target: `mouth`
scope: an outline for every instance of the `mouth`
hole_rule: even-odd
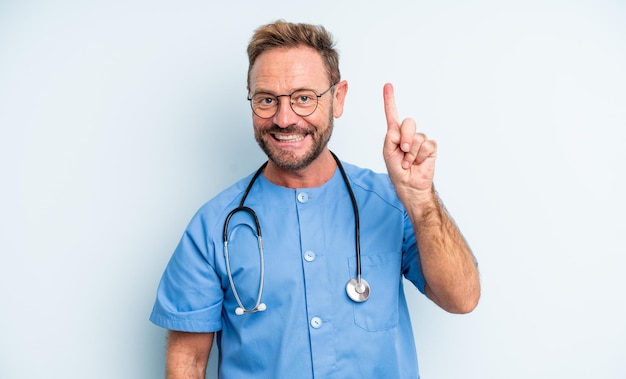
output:
[[[271,136],[276,140],[280,142],[288,143],[292,143],[302,141],[306,136],[306,134],[295,134],[275,133],[270,133]]]

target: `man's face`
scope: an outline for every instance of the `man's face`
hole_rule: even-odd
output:
[[[276,114],[268,119],[261,118],[253,113],[253,122],[255,137],[259,145],[271,161],[281,168],[287,170],[300,170],[310,165],[325,149],[332,133],[333,125],[333,109],[334,91],[330,91],[318,99],[318,107],[311,115],[303,117],[296,114],[290,106],[290,99],[286,96],[280,97]],[[276,48],[262,53],[257,59],[250,72],[250,96],[260,92],[275,95],[289,94],[300,89],[310,89],[319,95],[331,86],[320,54],[312,48],[306,47],[297,48]]]

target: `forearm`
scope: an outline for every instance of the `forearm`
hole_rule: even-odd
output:
[[[415,231],[422,268],[426,282],[426,293],[434,302],[447,311],[453,313],[468,313],[476,307],[480,296],[480,288],[479,275],[474,257],[469,247],[455,223],[446,211],[441,201],[434,190],[414,197],[405,203]]]
[[[213,340],[213,333],[188,333],[184,332],[170,331],[168,337],[168,343],[166,357],[166,379],[204,379],[206,375],[206,369]]]
[[[166,379],[204,379],[206,376],[206,365],[203,366],[193,359],[189,359],[190,357],[177,354],[168,354],[166,369]]]

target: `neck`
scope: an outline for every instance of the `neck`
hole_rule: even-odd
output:
[[[337,165],[329,150],[327,148],[317,159],[308,166],[302,169],[293,171],[282,169],[270,160],[263,173],[266,179],[277,185],[289,188],[308,188],[320,186],[332,178],[336,170]]]

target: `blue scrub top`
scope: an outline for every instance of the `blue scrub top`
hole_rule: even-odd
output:
[[[226,272],[223,244],[223,228],[226,215],[237,206],[252,175],[238,182],[204,205],[192,219],[164,272],[150,321],[167,329],[192,332],[217,332],[220,378],[419,378],[417,359],[409,314],[403,291],[403,275],[424,293],[424,282],[414,232],[407,214],[387,176],[344,163],[360,212],[362,276],[371,286],[370,298],[364,303],[354,303],[346,294],[345,285],[356,274],[354,210],[347,189],[339,171],[325,184],[316,188],[289,189],[272,184],[262,175],[256,180],[244,204],[257,212],[262,232],[265,261],[265,282],[262,301],[267,305],[267,311],[241,315],[234,314],[237,306]],[[230,262],[234,283],[244,306],[249,309],[255,304],[259,288],[260,261],[254,223],[248,214],[239,211],[231,220],[228,231]]]

